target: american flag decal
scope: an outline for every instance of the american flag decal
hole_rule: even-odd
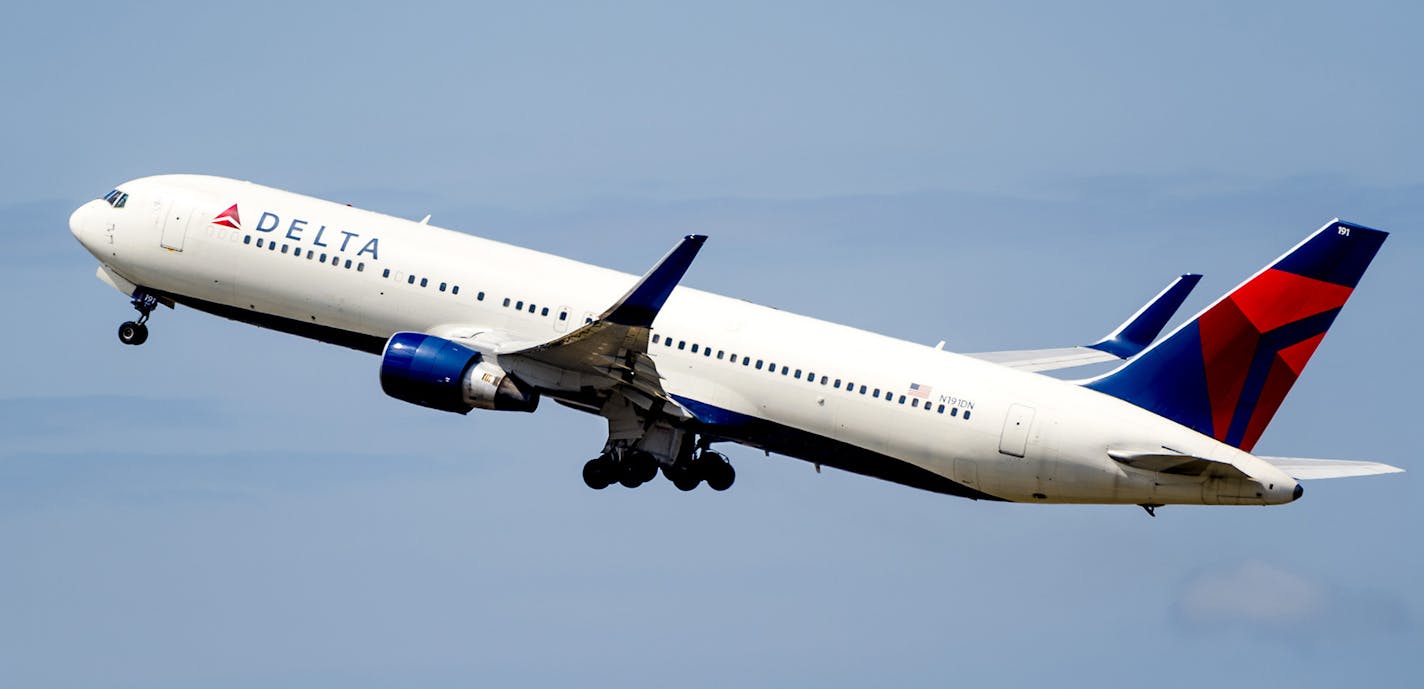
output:
[[[928,399],[931,391],[931,386],[918,384],[919,383],[911,383],[909,387],[909,395],[913,397],[924,399]]]

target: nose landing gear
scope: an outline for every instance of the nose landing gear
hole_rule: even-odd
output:
[[[140,313],[140,317],[135,321],[126,321],[119,326],[118,337],[123,344],[136,346],[144,343],[148,338],[148,330],[146,323],[154,309],[158,306],[159,302],[157,298],[141,290],[132,297],[131,301],[132,307]]]

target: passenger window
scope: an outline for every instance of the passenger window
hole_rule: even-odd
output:
[[[711,357],[712,351],[710,347],[704,347],[703,354],[704,352],[704,357],[708,357],[709,358]]]
[[[671,338],[665,338],[664,342],[665,346],[670,347],[674,346],[673,345],[673,339]]]
[[[307,250],[306,259],[310,260],[314,258],[314,253],[316,253],[312,250]]]
[[[691,346],[691,352],[696,354],[699,350],[699,345],[695,343]]]
[[[735,364],[738,362],[738,358],[736,354],[732,354],[729,358],[730,359],[730,363]]]
[[[863,395],[866,394],[867,390],[867,386],[863,385],[861,385],[859,389],[859,394]]]
[[[800,369],[796,369],[793,375],[794,379],[800,380],[802,376],[802,370]]]
[[[813,372],[808,372],[806,379],[809,382],[814,383],[816,379],[816,374]]]
[[[937,406],[937,413],[942,414],[943,414],[945,409],[945,405],[941,404]]]
[[[285,244],[282,244],[280,248],[280,252],[283,254],[287,254],[288,253],[289,245]]]
[[[958,416],[958,408],[956,407],[951,407],[950,412],[950,417],[954,417]]]
[[[842,383],[841,379],[835,379],[833,386],[836,389],[840,389]]]
[[[540,315],[546,317],[549,315],[549,311],[548,307],[542,307]]]
[[[717,359],[720,360],[724,359],[725,350],[718,350],[717,355]]]
[[[453,295],[458,295],[459,291],[459,287],[457,284],[456,286],[452,286],[451,293]]]
[[[782,365],[781,369],[781,373],[783,376],[788,375],[789,371],[789,367],[785,365]]]
[[[971,412],[970,410],[966,410],[963,415],[963,419],[966,420],[970,419]]]
[[[904,404],[906,400],[906,396],[902,394],[899,397],[898,403],[902,405]]]
[[[423,288],[428,286],[428,279],[423,277],[422,277],[419,282],[421,288],[422,287]]]
[[[824,375],[823,374],[820,378],[820,384],[825,385],[828,383],[828,376]]]
[[[880,389],[877,388],[873,390],[872,397],[878,399],[880,396]]]
[[[770,372],[775,373],[777,368],[776,364],[770,362],[769,367]]]
[[[441,282],[438,288],[440,292],[445,292],[447,289],[447,283],[443,282]]]
[[[413,274],[409,276],[408,277],[408,284],[413,285],[415,284],[416,279],[414,275]],[[326,255],[323,255],[323,261],[325,256]]]
[[[566,311],[564,311],[559,314],[558,320],[562,321],[566,321],[567,319],[567,315],[568,315]]]
[[[520,300],[516,302],[515,306],[515,310],[519,311],[523,311],[524,301]]]
[[[762,369],[764,364],[764,360],[758,359],[756,362],[755,368],[758,370]]]
[[[913,398],[911,402],[911,406],[917,408],[918,408],[920,402],[919,398]]]
[[[654,334],[651,339],[652,344],[658,344],[660,341],[660,337],[662,337],[658,334]]]
[[[684,350],[686,346],[686,342],[682,340],[681,339],[678,343],[677,348],[679,350]]]
[[[259,248],[262,248],[264,244],[264,239],[262,238],[258,238],[256,242],[256,246]]]
[[[528,312],[532,314],[536,312],[536,308],[535,304],[531,303],[529,305]]]
[[[351,269],[352,267],[353,261],[349,259],[347,259],[344,264],[345,269]]]
[[[505,307],[509,307],[511,302],[510,298],[505,298],[503,301],[503,306]]]
[[[357,272],[363,272],[364,270],[364,262],[362,262],[357,264],[356,268]]]
[[[327,260],[327,254],[323,253],[319,255],[319,263],[321,263],[325,264]]]
[[[485,292],[481,291],[479,292],[478,292],[476,297],[477,301],[483,301],[485,296]]]
[[[250,235],[244,235],[244,244],[251,244],[252,242],[252,236]]]
[[[384,268],[382,277],[385,278],[389,278],[391,273],[390,269],[385,269]]]
[[[744,367],[746,367],[750,365],[751,359],[748,357],[743,357],[742,362]]]

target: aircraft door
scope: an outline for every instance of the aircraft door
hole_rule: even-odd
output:
[[[160,218],[161,228],[160,246],[173,251],[183,251],[184,243],[193,212],[193,208],[177,203],[167,205],[165,214]]]
[[[1024,457],[1030,430],[1035,413],[1033,408],[1017,404],[1010,406],[1002,432],[999,449],[1001,453],[1020,458]]]

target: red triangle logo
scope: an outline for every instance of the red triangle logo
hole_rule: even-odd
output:
[[[219,214],[212,220],[212,224],[218,225],[240,230],[240,219],[237,205],[234,203],[231,207]]]

